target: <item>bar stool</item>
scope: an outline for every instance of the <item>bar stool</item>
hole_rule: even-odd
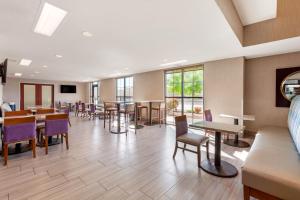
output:
[[[148,116],[148,106],[144,105],[141,104],[143,103],[138,103],[137,108],[137,120],[142,120],[142,119],[143,110],[146,110],[146,119]]]
[[[165,103],[163,102],[153,102],[152,107],[151,111],[150,109],[151,115],[151,122],[152,124],[153,119],[157,119],[160,126],[161,128],[161,124],[162,120],[164,123],[165,117]],[[156,115],[157,116],[152,115],[153,111],[155,111]]]
[[[124,121],[126,129],[126,135],[127,137],[128,128],[130,124],[131,119],[133,118],[130,118],[135,116],[135,107],[134,103],[128,103],[130,104],[125,104],[124,109],[122,109],[120,110],[120,114],[123,114],[124,116]]]
[[[111,117],[114,116],[114,115],[117,110],[116,105],[112,103],[110,103],[104,102],[104,127],[105,129],[107,115],[109,119],[109,131],[111,128]]]

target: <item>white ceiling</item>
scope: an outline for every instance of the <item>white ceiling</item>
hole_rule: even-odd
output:
[[[37,0],[29,0],[23,1],[15,0],[0,1],[0,59],[9,58],[17,62],[10,61],[8,71],[11,77],[16,72],[23,72],[23,78],[72,81],[87,81],[153,70],[163,68],[159,65],[166,62],[172,62],[180,60],[188,60],[185,64],[198,63],[213,60],[241,56],[256,57],[300,50],[300,39],[296,38],[265,44],[243,48],[236,37],[214,0],[190,0],[186,1],[178,0],[129,0],[125,1],[115,0],[106,1],[102,0],[49,0],[48,2],[67,11],[67,16],[52,37],[35,34],[33,30],[41,8],[41,2]],[[17,65],[21,58],[32,59],[32,64],[28,67]],[[82,36],[82,31],[90,31],[94,37],[88,38]],[[56,53],[64,56],[60,59],[56,58]],[[49,68],[42,68],[45,64]],[[41,73],[35,75],[36,71]]]
[[[233,0],[233,2],[239,15],[243,25],[247,25],[263,21],[270,19],[276,18],[277,14],[277,0]]]

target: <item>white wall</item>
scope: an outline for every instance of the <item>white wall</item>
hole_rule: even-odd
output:
[[[3,87],[3,101],[8,102],[15,102],[18,110],[20,107],[20,83],[34,83],[53,84],[54,86],[54,101],[68,102],[73,103],[80,100],[83,101],[88,102],[89,98],[88,99],[87,83],[66,82],[60,81],[49,81],[41,80],[25,79],[7,78],[7,82]],[[71,85],[76,85],[77,90],[75,94],[61,93],[60,92],[60,85],[64,85],[62,84]]]

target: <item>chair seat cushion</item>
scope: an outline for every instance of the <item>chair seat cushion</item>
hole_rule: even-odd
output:
[[[177,141],[192,145],[197,146],[198,146],[208,141],[209,139],[208,137],[201,135],[191,133],[187,133],[185,134],[180,136],[176,138]]]

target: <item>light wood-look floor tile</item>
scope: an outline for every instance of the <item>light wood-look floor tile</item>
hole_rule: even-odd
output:
[[[137,131],[136,135],[131,131],[126,138],[125,134],[119,135],[111,134],[103,128],[103,121],[83,119],[71,117],[71,123],[69,141],[70,149],[66,150],[65,144],[49,146],[49,155],[45,155],[44,148],[37,148],[37,156],[34,160],[30,152],[9,156],[8,166],[0,166],[0,200],[28,199],[33,200],[40,200],[44,199],[51,200],[92,200],[96,199],[107,200],[148,200],[153,199],[168,200],[175,199],[196,200],[203,199],[207,200],[214,199],[223,200],[227,199],[238,200],[242,199],[243,194],[240,173],[236,178],[225,179],[212,176],[197,168],[197,155],[187,152],[178,151],[176,159],[172,158],[175,140],[175,131],[174,126],[159,126],[145,127]],[[222,144],[222,158],[236,166],[240,170],[249,149],[239,149]],[[214,150],[213,139],[210,145],[210,152],[212,157]],[[206,158],[204,146],[202,148],[202,159]],[[248,137],[246,141],[253,142]]]

